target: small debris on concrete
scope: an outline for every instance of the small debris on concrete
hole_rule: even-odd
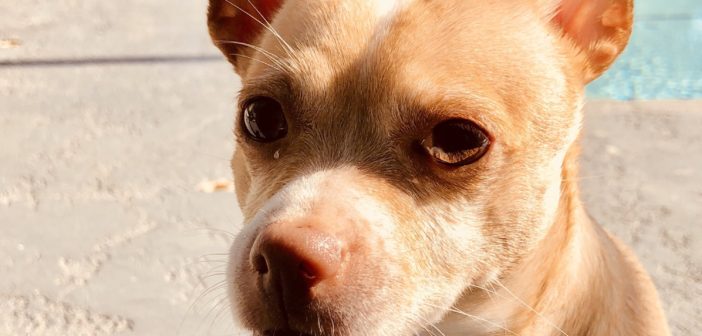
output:
[[[22,41],[18,39],[12,38],[4,38],[0,39],[0,49],[8,49],[17,48],[21,46],[22,45]]]
[[[232,180],[224,178],[214,180],[204,180],[200,182],[197,186],[197,190],[205,193],[224,192],[234,192],[234,185]]]

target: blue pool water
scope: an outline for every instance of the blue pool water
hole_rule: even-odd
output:
[[[625,100],[644,99],[702,99],[702,0],[637,0],[635,4],[635,26],[629,45],[621,57],[607,73],[588,87],[588,95],[592,98],[599,98]]]

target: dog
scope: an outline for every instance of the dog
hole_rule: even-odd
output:
[[[257,336],[380,335],[666,335],[670,333],[653,283],[630,250],[588,217],[579,195],[577,161],[585,85],[602,74],[625,48],[632,30],[633,4],[631,0],[209,0],[208,31],[242,80],[235,131],[237,143],[231,163],[245,224],[231,247],[227,275],[228,293],[234,317]]]

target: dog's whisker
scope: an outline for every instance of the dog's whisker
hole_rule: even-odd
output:
[[[211,323],[209,332],[216,325],[218,321],[218,320],[225,316],[227,311],[231,310],[231,305],[227,300],[219,309],[219,311],[215,316]]]
[[[210,286],[209,286],[196,297],[193,301],[191,305],[192,306],[198,303],[198,302],[214,292],[223,288],[227,285],[226,284],[225,280],[218,282]]]
[[[210,307],[204,317],[200,324],[198,325],[197,329],[198,331],[202,330],[204,326],[204,322],[210,318],[214,312],[219,311],[220,308],[228,299],[227,295],[222,295],[224,296],[217,299],[216,298],[215,304]],[[211,330],[213,320],[210,320],[210,329],[208,330]]]
[[[447,336],[433,323],[431,323],[430,326],[438,332],[442,336]]]
[[[224,263],[228,263],[228,261],[226,258],[224,259],[217,260],[213,259],[208,259],[196,260],[186,265],[204,264],[213,263],[220,264]],[[222,265],[217,265],[218,267]]]
[[[324,332],[321,321],[320,316],[319,314],[315,314],[316,316],[317,323],[318,329],[320,333],[321,334],[325,333]]]
[[[216,283],[210,286],[204,286],[207,288],[196,297],[196,298],[192,300],[188,307],[179,324],[177,330],[181,331],[185,322],[185,318],[191,314],[195,309],[198,303],[203,299],[213,292],[220,289],[226,285],[226,279]],[[223,293],[226,298],[226,293],[227,292]],[[221,296],[222,292],[218,295]]]
[[[492,290],[488,289],[488,288],[473,284],[471,284],[470,287],[479,289],[485,292],[488,296],[488,297],[493,304],[495,303],[495,299],[493,295],[499,295],[493,290],[495,289]]]
[[[201,255],[201,257],[214,256],[227,256],[230,254],[228,253],[209,253]],[[228,232],[224,230],[223,230],[221,231]],[[207,229],[209,229],[208,227]],[[218,228],[217,230],[219,230]]]
[[[430,331],[428,327],[422,324],[418,323],[423,330],[429,335],[427,336],[435,336],[435,335],[431,330]]]
[[[196,300],[199,300],[205,297],[218,290],[225,288],[227,284],[225,279],[214,284],[201,293]]]
[[[209,256],[205,255],[203,255],[194,260],[187,262],[182,265],[188,267],[196,265],[201,265],[218,264],[213,267],[220,267],[222,263],[223,264],[224,264],[228,263],[228,259],[225,257],[221,259],[213,259]]]
[[[262,20],[266,23],[265,27],[274,34],[283,47],[287,49],[288,56],[291,57],[294,52],[293,48],[287,42],[272,25],[269,21],[259,10],[251,0],[247,0],[248,2],[260,16]]]
[[[285,70],[279,66],[278,66],[250,56],[238,53],[231,53],[230,56],[235,56],[251,60],[267,66],[271,69],[280,71],[281,72],[285,72]]]
[[[289,45],[280,36],[273,28],[268,22],[266,18],[262,14],[249,0],[249,2],[256,12],[266,21],[267,25],[262,22],[257,18],[247,11],[242,8],[242,7],[237,5],[229,0],[224,0],[226,3],[240,11],[246,15],[274,35],[283,49],[284,49],[290,58],[291,54],[290,53],[292,50]]]
[[[570,336],[558,326],[549,319],[544,316],[541,312],[539,312],[516,295],[503,284],[500,280],[496,278],[494,282],[504,289],[505,291],[522,305],[538,316],[540,318],[563,335]]]
[[[431,322],[426,318],[417,313],[412,317],[408,318],[408,322],[418,325],[431,336],[437,335],[434,331],[439,333],[439,336],[446,336],[435,324]],[[432,329],[435,331],[430,330]]]
[[[439,333],[437,334],[440,336],[446,336],[435,324],[431,323],[425,319],[423,319],[424,321],[423,325],[423,329],[428,332],[430,336],[434,336],[437,335],[434,331],[430,330],[432,329]]]
[[[448,311],[473,319],[479,322],[482,322],[492,327],[497,328],[506,332],[507,332],[511,335],[519,336],[517,333],[509,329],[505,326],[490,320],[481,317],[476,315],[471,314],[461,310],[454,306],[448,307]],[[441,309],[445,308],[438,306],[428,303],[424,303],[431,307]]]
[[[208,231],[217,233],[221,233],[226,235],[233,240],[236,236],[236,234],[223,229],[209,227],[199,226],[200,227],[195,227],[187,230],[194,231]],[[214,254],[210,254],[208,255],[212,255]]]
[[[422,317],[420,313],[414,313],[409,316],[403,317],[404,324],[411,326],[415,326],[413,333],[415,335],[423,336],[421,335],[428,336],[432,336],[434,335],[432,331],[428,329],[429,321]]]
[[[226,275],[226,272],[213,272],[215,273],[210,273],[203,275],[202,274],[199,278],[202,280],[207,280],[213,277],[221,276]]]
[[[228,40],[218,40],[214,43],[221,44],[233,44],[248,47],[260,53],[268,58],[272,62],[284,69],[288,69],[290,67],[285,62],[276,55],[269,51],[268,51],[261,47],[244,42]]]
[[[228,261],[227,259],[223,259],[221,260],[207,260],[195,261],[195,263],[202,265],[202,264],[206,264],[210,266],[205,272],[199,274],[201,275],[208,274],[214,271],[220,271],[222,267],[223,268],[224,268],[228,265]]]

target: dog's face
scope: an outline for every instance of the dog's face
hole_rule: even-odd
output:
[[[209,23],[213,38],[235,66],[242,79],[236,135],[239,142],[232,161],[238,196],[247,223],[231,248],[229,278],[232,309],[246,326],[264,335],[410,335],[441,319],[468,288],[499,278],[541,241],[553,221],[559,200],[563,159],[578,134],[583,86],[604,71],[625,46],[632,25],[630,1],[428,0],[243,1],[211,0]]]

